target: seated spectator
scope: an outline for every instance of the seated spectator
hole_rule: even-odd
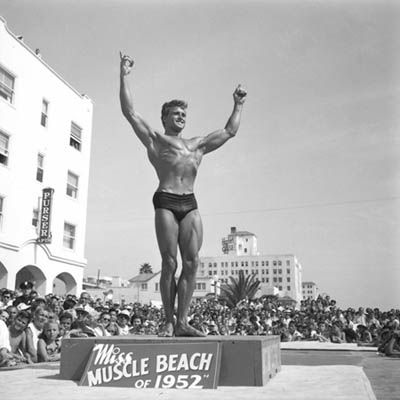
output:
[[[357,343],[360,345],[370,345],[372,342],[372,337],[368,329],[365,325],[359,324],[357,327],[357,333],[358,339]]]
[[[40,335],[38,342],[37,357],[39,362],[57,361],[60,360],[61,352],[61,341],[59,337],[59,327],[57,323],[51,322],[46,322],[43,327],[43,331]]]
[[[124,336],[129,334],[130,325],[129,327],[130,314],[128,310],[123,310],[118,314],[117,318],[117,322],[119,329],[119,334]]]
[[[303,339],[303,335],[297,330],[295,324],[291,322],[290,321],[288,330],[289,332],[289,341],[299,341]]]
[[[18,313],[18,309],[14,306],[9,306],[6,308],[6,312],[7,312],[9,316],[7,321],[7,325],[11,325],[11,324],[15,319]]]
[[[213,321],[211,321],[208,325],[208,333],[207,335],[211,336],[220,335],[217,324]]]
[[[116,336],[120,335],[120,333],[119,326],[114,322],[110,322],[105,328],[109,335],[112,336]]]
[[[330,333],[330,341],[333,343],[344,343],[346,342],[345,333],[342,331],[341,326],[341,321],[337,320],[332,325]]]
[[[62,337],[66,337],[71,330],[71,328],[73,320],[72,314],[66,311],[64,311],[60,316],[60,320],[59,324],[60,330],[60,336]]]
[[[389,357],[400,358],[400,331],[396,330],[391,332],[389,339],[386,344],[384,348],[384,351],[385,355]]]
[[[27,349],[33,361],[36,362],[37,360],[37,348],[39,337],[43,330],[45,323],[48,322],[49,310],[43,307],[39,307],[35,309],[33,314],[32,319],[27,328],[26,332],[29,337],[29,340],[32,340],[33,346],[33,350]]]
[[[131,318],[131,327],[129,331],[130,334],[138,335],[143,333],[140,332],[143,330],[142,322],[142,319],[138,316],[137,315],[133,315]]]
[[[9,318],[9,315],[7,311],[5,309],[1,309],[3,310],[0,310],[0,319],[2,319],[6,324]]]
[[[110,334],[107,330],[106,327],[110,324],[111,320],[110,314],[107,312],[102,312],[99,317],[97,325],[94,329],[96,336],[110,336]]]
[[[13,301],[12,299],[13,297],[12,292],[9,290],[5,289],[2,293],[0,297],[0,310],[6,309],[7,307],[12,305]]]
[[[31,337],[26,334],[26,329],[30,321],[30,316],[29,312],[25,311],[20,311],[17,316],[13,322],[9,327],[9,336],[11,351],[15,357],[15,359],[22,363],[33,363],[30,353],[32,353],[33,344],[31,340]]]

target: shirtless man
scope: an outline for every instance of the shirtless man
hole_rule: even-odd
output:
[[[165,130],[164,134],[155,131],[137,112],[133,105],[128,79],[133,66],[133,59],[120,53],[120,99],[122,112],[132,127],[136,135],[146,148],[149,160],[155,169],[159,180],[159,185],[153,198],[156,234],[162,261],[160,284],[160,291],[165,312],[166,322],[159,336],[206,336],[188,324],[188,312],[195,285],[195,281],[199,258],[198,254],[202,243],[202,224],[193,190],[198,168],[204,155],[217,149],[236,134],[239,128],[242,109],[247,94],[239,85],[233,93],[234,105],[233,110],[224,128],[211,133],[207,136],[188,139],[182,138],[182,132],[185,126],[187,103],[180,100],[173,100],[163,105],[161,119]],[[175,277],[177,266],[177,252],[178,246],[182,260],[182,272],[176,285]],[[176,294],[178,298],[178,305],[176,323],[174,327],[174,307]]]

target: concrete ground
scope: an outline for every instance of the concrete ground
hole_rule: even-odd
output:
[[[353,366],[283,366],[281,371],[265,387],[220,387],[215,390],[140,389],[122,388],[82,387],[77,385],[77,382],[60,379],[57,366],[43,365],[43,368],[30,368],[0,372],[1,398],[11,400],[29,397],[28,398],[34,400],[79,400],[83,399],[88,400],[109,397],[114,400],[122,400],[135,398],[135,400],[146,400],[155,398],[177,400],[197,400],[206,396],[208,400],[247,400],[265,399],[284,400],[372,400],[376,399],[369,382],[361,367]]]
[[[59,364],[45,363],[22,369],[0,371],[0,387],[1,399],[16,400],[27,396],[34,400],[68,400],[83,399],[87,400],[103,398],[108,396],[113,400],[121,400],[134,398],[140,400],[156,398],[176,400],[200,400],[201,396],[207,396],[207,400],[211,399],[226,400],[256,400],[261,399],[290,400],[400,400],[400,359],[391,359],[377,355],[374,349],[357,349],[355,346],[340,350],[323,347],[309,349],[306,343],[294,349],[282,348],[282,369],[265,387],[220,387],[214,390],[139,389],[121,388],[79,387],[76,381],[61,380],[59,373]]]

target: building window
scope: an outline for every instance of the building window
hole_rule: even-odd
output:
[[[257,266],[259,266],[259,264],[257,260],[255,264]]]
[[[263,277],[261,281],[264,283],[265,283],[265,278]]]
[[[282,269],[279,269],[278,272],[280,274],[282,274]]]
[[[273,279],[274,284],[275,283],[277,282],[277,278],[275,276]]]
[[[290,277],[287,277],[287,282],[290,282]]]
[[[36,180],[40,182],[44,182],[43,181],[44,168],[43,170],[44,163],[44,155],[39,153],[38,152],[37,161],[37,165]]]
[[[81,151],[82,137],[82,128],[73,122],[71,122],[71,127],[70,142],[70,146],[74,148],[79,151]]]
[[[77,198],[78,192],[78,185],[79,177],[71,172],[69,170],[68,172],[67,185],[66,194],[71,197],[73,198]]]
[[[65,222],[64,225],[64,232],[63,241],[64,247],[71,249],[75,249],[76,231],[76,226]]]
[[[2,132],[0,132],[0,163],[4,165],[8,165],[8,161],[9,151],[8,152],[9,144],[9,136]]]
[[[275,261],[273,261],[273,265],[276,266],[277,264],[277,262]]]
[[[287,290],[290,291],[291,289],[291,287],[289,286],[287,286]]]
[[[212,276],[212,271],[209,271],[209,276]]]
[[[14,93],[15,77],[0,67],[0,97],[1,97],[11,104],[13,104],[14,100]]]
[[[290,260],[286,260],[286,265],[289,266],[290,266]]]
[[[282,291],[282,286],[279,286],[279,290]]]
[[[273,269],[273,273],[276,274],[277,274],[277,269]]]
[[[238,267],[238,262],[235,262],[235,266]]]
[[[266,270],[266,274],[269,274],[269,270],[267,268]]]
[[[287,269],[287,274],[290,274],[290,269]]]
[[[248,266],[248,262],[246,260],[245,264],[246,268]]]
[[[146,291],[148,290],[148,284],[146,283],[142,283],[141,286],[141,290]]]
[[[0,196],[0,231],[2,227],[3,217],[4,200],[4,197]]]
[[[38,227],[39,212],[38,208],[34,208],[33,210],[32,219],[32,226]]]
[[[266,283],[269,283],[269,278],[266,278]]]
[[[247,253],[247,248],[246,249],[245,247],[244,252]]]
[[[42,101],[41,124],[43,127],[47,127],[48,117],[48,108],[49,104],[44,98]]]
[[[278,263],[279,266],[283,265],[282,264],[281,260],[279,260]]]
[[[280,276],[279,278],[279,282],[282,282],[282,278]]]
[[[157,291],[158,293],[159,289],[159,282],[156,282],[155,285],[155,291]]]
[[[265,261],[265,265],[268,266],[269,266],[269,261]]]

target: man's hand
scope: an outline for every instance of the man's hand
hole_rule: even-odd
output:
[[[120,50],[120,72],[121,76],[125,76],[129,74],[134,64],[134,62],[132,58],[130,56],[124,55],[123,55]]]
[[[237,88],[235,90],[233,94],[235,104],[243,104],[245,101],[247,94],[246,90],[243,89],[240,84],[239,84]]]

